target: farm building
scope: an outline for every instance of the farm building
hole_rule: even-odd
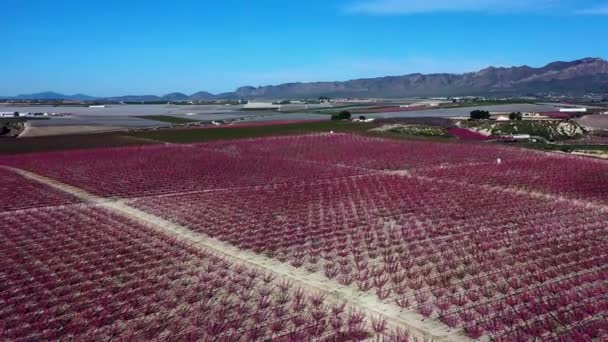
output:
[[[546,120],[550,118],[544,114],[546,113],[530,112],[522,112],[522,119],[527,120]],[[491,116],[497,121],[509,121],[510,119],[510,112],[491,112]]]
[[[509,136],[511,139],[519,141],[529,140],[532,138],[531,135],[527,134],[514,134]]]
[[[366,123],[373,122],[376,120],[373,118],[356,118],[351,120],[354,122],[362,122]]]
[[[528,113],[523,113],[522,116],[524,120],[546,120],[551,118],[545,114],[547,113],[530,112],[526,112]]]
[[[588,111],[586,107],[585,109],[584,107],[582,108],[561,108],[560,107],[559,112],[566,113],[585,113]]]

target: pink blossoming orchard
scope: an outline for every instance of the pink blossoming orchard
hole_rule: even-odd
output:
[[[317,134],[224,141],[186,145],[162,145],[23,155],[0,158],[1,189],[15,195],[0,198],[0,334],[6,340],[83,340],[322,341],[464,341],[474,339],[498,341],[599,341],[608,339],[608,162],[546,154],[481,143],[439,143],[380,139],[348,134]]]

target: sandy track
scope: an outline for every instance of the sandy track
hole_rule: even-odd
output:
[[[22,138],[32,137],[53,136],[62,135],[79,134],[102,133],[123,131],[127,131],[128,127],[114,126],[102,126],[80,125],[53,126],[35,127],[28,123],[27,122],[25,129],[20,133],[19,137]]]
[[[21,169],[5,167],[27,178],[47,185],[64,192],[75,196],[86,202],[106,209],[138,222],[146,226],[183,241],[187,242],[195,247],[207,250],[241,264],[261,269],[276,276],[290,281],[295,285],[301,287],[310,292],[324,294],[329,302],[340,303],[345,302],[352,308],[366,313],[369,317],[373,316],[385,318],[391,329],[399,328],[408,330],[411,337],[416,337],[425,341],[470,341],[460,330],[448,330],[439,322],[432,320],[422,321],[416,313],[402,310],[395,305],[379,302],[376,295],[359,291],[352,287],[345,287],[317,273],[311,273],[252,252],[242,250],[182,226],[130,206],[121,200],[112,200],[96,196],[83,190]]]

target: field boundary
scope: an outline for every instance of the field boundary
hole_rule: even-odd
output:
[[[407,330],[411,337],[419,338],[425,341],[447,342],[470,341],[460,329],[448,330],[439,322],[432,320],[421,320],[416,313],[402,310],[395,305],[379,302],[375,295],[359,291],[353,288],[343,286],[316,273],[312,273],[250,251],[245,251],[233,246],[164,219],[130,206],[123,200],[114,200],[96,196],[76,187],[27,171],[12,167],[0,166],[15,172],[25,177],[77,197],[85,202],[105,209],[137,222],[162,233],[188,243],[197,248],[201,248],[241,264],[260,269],[290,281],[308,291],[325,295],[327,300],[334,303],[342,303],[346,302],[347,306],[365,313],[367,317],[383,317],[392,330],[403,329]]]

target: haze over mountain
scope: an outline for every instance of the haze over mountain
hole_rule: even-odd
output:
[[[67,95],[54,92],[50,91],[45,91],[47,92],[43,92],[31,94],[23,94],[15,96],[4,96],[0,98],[8,99],[29,100],[94,100],[98,98],[91,96],[83,94]]]
[[[15,99],[68,100],[152,101],[173,101],[227,99],[274,99],[297,98],[315,98],[320,96],[339,97],[409,97],[414,96],[519,95],[552,93],[576,96],[591,93],[608,93],[608,62],[600,58],[586,58],[568,62],[554,62],[539,68],[526,66],[512,67],[489,67],[476,72],[457,74],[440,73],[436,74],[422,74],[418,73],[400,76],[390,76],[375,78],[359,79],[341,82],[288,83],[277,85],[255,87],[251,86],[240,87],[236,91],[216,95],[202,91],[189,96],[182,93],[172,93],[164,96],[146,95],[135,95],[105,98],[97,98],[86,95],[64,95],[51,92],[16,96]]]

